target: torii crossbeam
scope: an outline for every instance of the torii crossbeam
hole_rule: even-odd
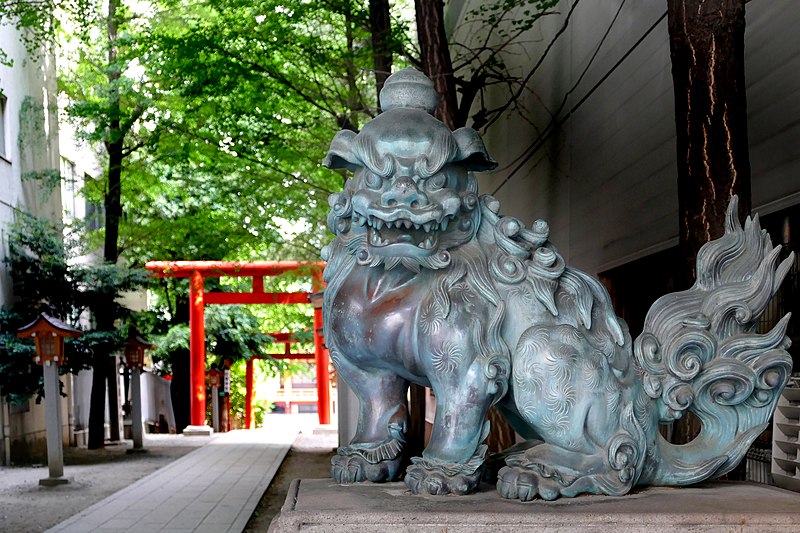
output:
[[[276,276],[289,271],[307,270],[312,280],[312,286],[315,291],[322,289],[322,272],[326,263],[320,262],[273,261],[240,262],[218,261],[152,261],[146,263],[145,268],[160,277],[190,278],[190,376],[191,388],[190,411],[190,425],[196,427],[206,427],[205,342],[204,309],[206,304],[310,304],[310,293],[305,292],[283,293],[264,292],[263,277]],[[330,424],[329,372],[328,354],[323,346],[321,334],[322,322],[322,310],[315,307],[313,320],[318,403],[318,416],[321,424]],[[221,276],[242,277],[252,277],[252,292],[204,292],[204,278]]]

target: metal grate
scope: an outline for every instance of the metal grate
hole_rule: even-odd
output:
[[[779,290],[768,305],[759,322],[759,333],[769,332],[782,317],[791,312],[793,317],[789,322],[786,334],[792,342],[792,346],[788,350],[793,360],[793,371],[796,375],[800,368],[800,239],[793,238],[793,235],[800,235],[800,205],[764,218],[761,225],[773,237],[773,242],[782,244],[781,261],[787,258],[794,250],[795,259]],[[769,428],[761,435],[756,440],[746,456],[746,480],[774,485],[771,473],[771,450],[766,448],[771,446],[773,438],[771,422]]]
[[[774,485],[771,473],[771,459],[772,455],[770,450],[752,447],[747,453],[745,458],[746,464],[746,480],[758,483]]]

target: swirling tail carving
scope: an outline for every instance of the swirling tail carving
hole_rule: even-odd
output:
[[[658,464],[641,483],[670,484],[689,484],[725,474],[736,466],[752,442],[765,427],[775,408],[777,399],[791,372],[792,360],[786,349],[791,344],[785,334],[789,316],[783,317],[768,334],[756,334],[758,320],[792,264],[793,254],[778,265],[780,246],[774,248],[767,233],[761,230],[758,218],[746,220],[743,228],[737,220],[738,200],[734,196],[727,210],[725,235],[703,246],[697,256],[697,280],[690,290],[663,296],[651,308],[647,316],[643,333],[635,342],[634,353],[642,372],[644,390],[657,404],[661,422],[677,420],[689,409],[701,419],[701,434],[687,445],[675,446],[658,437]]]

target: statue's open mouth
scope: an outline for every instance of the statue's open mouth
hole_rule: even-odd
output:
[[[397,245],[408,245],[416,247],[421,251],[432,251],[438,249],[439,234],[446,230],[456,215],[445,215],[441,221],[435,220],[429,220],[422,222],[413,221],[407,218],[398,218],[394,220],[388,221],[373,215],[368,217],[354,213],[352,222],[368,228],[368,243],[375,248],[382,248]]]

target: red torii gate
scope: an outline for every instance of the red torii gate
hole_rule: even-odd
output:
[[[295,333],[285,333],[279,332],[269,334],[274,340],[275,344],[285,344],[284,353],[280,354],[276,353],[265,356],[256,356],[252,357],[246,361],[246,377],[245,381],[246,385],[245,406],[245,425],[246,429],[251,429],[253,420],[252,413],[252,404],[254,388],[253,360],[258,359],[263,359],[266,357],[270,357],[274,359],[284,359],[308,362],[316,360],[316,353],[291,353],[291,344],[298,342],[293,338]],[[318,377],[317,388],[319,403],[320,386]]]
[[[202,427],[206,425],[205,340],[204,313],[205,304],[310,304],[310,293],[305,292],[283,293],[264,292],[263,276],[275,276],[290,271],[306,268],[310,270],[314,291],[323,288],[322,273],[325,262],[269,261],[240,262],[218,261],[149,261],[144,267],[161,277],[190,278],[190,381],[191,385],[190,416],[190,426]],[[322,425],[330,423],[328,355],[323,346],[320,333],[322,326],[322,309],[315,307],[313,320],[319,420]],[[252,292],[204,292],[204,278],[221,276],[252,277]],[[252,385],[252,371],[250,377]]]

